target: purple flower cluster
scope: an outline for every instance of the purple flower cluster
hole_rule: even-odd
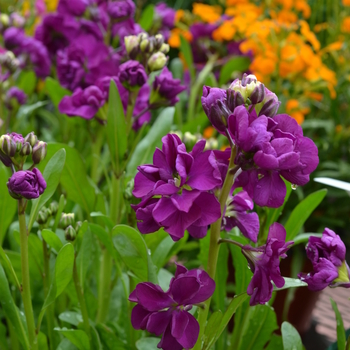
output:
[[[155,20],[157,28],[157,32],[160,32],[167,41],[170,36],[170,30],[174,27],[176,11],[173,9],[169,7],[165,4],[165,3],[161,2],[155,6]]]
[[[187,270],[184,266],[177,264],[175,276],[170,283],[169,289],[166,293],[157,285],[147,282],[139,283],[130,295],[129,300],[138,304],[132,309],[131,321],[134,328],[145,330],[158,336],[163,335],[158,347],[167,350],[172,350],[191,349],[195,344],[199,334],[199,325],[197,321],[188,311],[196,304],[201,303],[211,297],[215,289],[215,283],[205,271],[199,269]]]
[[[221,215],[220,205],[214,194],[213,190],[221,185],[222,181],[220,172],[213,151],[203,151],[206,144],[204,140],[197,142],[192,151],[187,153],[185,145],[176,134],[169,134],[162,139],[163,143],[162,150],[156,149],[153,158],[153,163],[137,167],[139,171],[135,178],[134,196],[143,200],[137,205],[132,206],[135,211],[139,230],[143,233],[156,232],[161,226],[168,232],[174,241],[181,239],[186,229],[193,237],[202,238],[207,234],[207,226],[217,220]]]
[[[266,244],[260,247],[256,248],[247,245],[242,247],[242,252],[247,259],[253,274],[253,276],[247,290],[248,295],[251,295],[250,305],[263,304],[270,300],[273,289],[271,279],[278,288],[283,287],[285,283],[284,279],[281,275],[279,267],[280,259],[286,257],[286,252],[293,241],[285,242],[286,236],[286,232],[283,226],[277,222],[270,226]]]
[[[308,258],[310,259],[313,265],[313,271],[310,273],[300,273],[298,276],[301,280],[307,282],[309,290],[320,291],[328,286],[333,287],[341,286],[342,287],[350,288],[350,268],[345,260],[346,252],[346,248],[340,237],[333,231],[327,228],[325,228],[321,238],[313,236],[310,237],[306,250]]]
[[[5,102],[8,109],[13,109],[13,100],[15,100],[18,105],[22,105],[26,103],[27,99],[27,95],[20,89],[16,87],[11,87],[6,93]]]

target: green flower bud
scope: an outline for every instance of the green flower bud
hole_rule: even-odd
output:
[[[198,140],[198,138],[194,135],[189,132],[185,132],[182,140],[184,144],[185,144],[187,149],[192,149],[195,144]]]
[[[58,206],[58,203],[55,201],[54,201],[50,203],[49,208],[50,214],[51,216],[55,216],[57,213],[59,204]]]
[[[138,36],[134,35],[129,35],[131,36],[126,36],[124,39],[125,47],[127,51],[128,55],[129,54],[133,51],[138,50],[139,46],[139,44],[140,40]]]
[[[32,159],[34,163],[34,164],[38,164],[46,157],[47,151],[47,143],[46,143],[42,141],[38,141],[33,148],[32,155]]]
[[[74,225],[75,223],[75,214],[73,213],[62,213],[62,215],[59,224],[61,228],[65,229],[70,225]]]
[[[42,224],[40,225],[46,224],[49,217],[49,212],[47,208],[43,207],[39,212],[36,220],[38,224]]]
[[[37,137],[33,131],[26,135],[26,137],[24,139],[27,143],[28,141],[31,146],[31,147],[35,147],[34,146],[37,142],[38,141]]]
[[[1,13],[0,16],[0,23],[1,23],[3,27],[8,27],[9,25],[9,23],[10,19],[8,15],[4,13]]]
[[[168,60],[164,53],[160,52],[156,52],[149,58],[148,62],[148,66],[150,70],[150,71],[154,71],[161,70],[166,64]]]
[[[12,157],[16,154],[17,146],[10,136],[5,134],[0,137],[0,148],[4,154],[10,157]]]
[[[143,39],[140,43],[140,48],[142,52],[148,52],[148,53],[153,51],[154,49],[154,42],[155,41],[151,40],[153,38],[145,38],[147,39]]]
[[[76,235],[77,235],[75,230],[70,224],[65,230],[65,239],[68,241],[74,241],[76,239]]]
[[[164,38],[162,34],[156,34],[154,37],[155,43],[155,47],[158,51],[161,48],[164,43]]]
[[[20,155],[23,156],[27,156],[31,154],[32,152],[32,148],[29,142],[24,142],[24,143],[19,152]]]
[[[167,44],[165,43],[160,47],[159,51],[165,54],[167,54],[169,52],[170,48],[171,47]]]
[[[75,226],[75,230],[78,236],[79,232],[80,228],[81,228],[83,223],[80,221],[78,221]]]

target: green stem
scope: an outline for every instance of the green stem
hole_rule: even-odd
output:
[[[28,244],[29,232],[27,231],[25,215],[26,201],[21,198],[18,202],[18,215],[20,235],[21,257],[22,284],[21,291],[25,314],[28,330],[28,335],[31,349],[37,349],[34,317],[32,305],[30,283],[28,251]]]
[[[108,313],[111,293],[111,285],[110,280],[111,282],[112,269],[113,263],[112,258],[107,249],[103,246],[103,253],[101,262],[100,267],[99,279],[98,294],[98,310],[96,320],[97,323],[105,323]]]
[[[11,350],[19,350],[21,349],[17,333],[12,325],[11,321],[6,317],[6,322],[8,327],[9,333],[10,338]]]
[[[76,291],[81,310],[83,321],[83,326],[85,331],[89,338],[90,340],[91,338],[89,318],[89,317],[86,305],[83,288],[81,286],[77,270],[76,263],[76,258],[74,261],[73,274],[73,278]]]
[[[133,114],[134,108],[136,101],[137,96],[139,92],[139,90],[135,90],[137,91],[130,91],[129,94],[127,109],[126,114],[126,134],[129,135],[132,127],[133,121]]]
[[[220,246],[219,242],[221,229],[222,216],[211,226],[210,241],[208,260],[207,271],[209,275],[212,279],[215,279],[216,268]],[[235,167],[234,161],[236,153],[236,147],[232,147],[231,152],[231,156],[229,165],[227,173],[219,198],[221,213],[223,214],[227,199],[233,184],[234,172],[230,170]],[[200,326],[200,330],[197,342],[193,349],[197,350],[201,349],[202,337],[204,332],[205,326],[209,311],[211,301],[211,297],[205,301],[203,309],[199,309],[198,316],[198,321]]]
[[[49,291],[50,281],[50,272],[49,265],[50,253],[47,247],[47,243],[43,240],[43,249],[44,269],[43,282],[44,286],[44,290],[45,300],[47,296]],[[54,314],[53,310],[52,305],[49,305],[46,311],[46,318],[48,330],[48,336],[50,348],[52,350],[55,348],[54,343],[54,336],[53,332],[54,326]]]
[[[104,126],[100,125],[98,125],[97,130],[97,134],[95,139],[92,145],[92,152],[91,173],[91,178],[96,185],[98,181],[98,173],[99,165],[98,167],[101,157],[101,150],[104,140]]]

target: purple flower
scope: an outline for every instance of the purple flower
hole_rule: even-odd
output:
[[[231,112],[226,105],[226,91],[222,89],[218,88],[212,88],[208,86],[203,86],[203,95],[201,98],[202,105],[205,112],[208,118],[212,124],[219,132],[224,134],[227,127],[227,119]]]
[[[32,199],[37,198],[43,193],[46,188],[46,183],[40,171],[36,167],[32,171],[28,170],[22,171],[18,171],[13,174],[7,183],[7,186],[10,194],[13,198],[18,199],[24,198],[28,199]]]
[[[57,13],[64,15],[79,16],[83,15],[90,1],[86,0],[73,0],[75,1],[67,0],[60,0],[57,7]]]
[[[138,61],[130,60],[120,65],[120,70],[118,76],[119,80],[125,87],[130,88],[138,88],[142,86],[147,82],[147,78],[148,78],[144,68]]]
[[[21,105],[25,104],[27,99],[27,95],[20,89],[16,87],[12,87],[6,92],[6,96],[5,99],[7,108],[12,109],[13,107],[13,105],[11,101],[12,99],[16,100],[17,104]]]
[[[134,196],[142,199],[141,203],[132,207],[136,212],[139,230],[143,233],[151,233],[163,226],[175,242],[182,238],[186,229],[193,237],[202,238],[207,234],[207,226],[217,220],[221,215],[220,205],[212,191],[222,183],[221,176],[213,151],[203,151],[205,146],[205,140],[198,141],[189,154],[177,135],[169,134],[162,138],[163,144],[162,150],[156,149],[153,158],[153,164],[143,165],[138,167],[139,172],[135,178]]]
[[[19,47],[22,43],[25,38],[25,34],[23,28],[11,27],[7,29],[6,29],[3,35],[4,43],[6,48],[10,50],[13,50]]]
[[[176,104],[180,99],[176,96],[187,88],[181,85],[181,79],[174,79],[171,73],[166,66],[159,75],[155,77],[153,84],[153,88],[151,100],[151,104],[155,104],[156,106],[161,105],[165,105],[172,106]]]
[[[227,202],[225,212],[222,223],[224,229],[228,231],[237,226],[244,236],[249,239],[256,243],[259,232],[259,227],[260,227],[258,214],[254,212],[250,213],[246,212],[253,210],[254,204],[252,200],[249,196],[245,191],[242,191],[233,196],[229,196]]]
[[[333,231],[327,228],[326,227],[321,238],[313,236],[310,236],[308,244],[306,248],[307,255],[313,265],[313,272],[306,274],[301,272],[298,276],[301,280],[307,282],[309,290],[320,291],[328,286],[333,287],[341,286],[342,287],[350,288],[350,268],[345,260],[346,254],[346,248],[340,237]]]
[[[132,310],[131,320],[133,328],[145,330],[158,336],[163,335],[158,347],[167,350],[174,350],[189,349],[193,347],[198,339],[199,331],[199,325],[196,319],[188,312],[194,304],[202,303],[213,295],[215,288],[215,283],[205,271],[199,269],[187,270],[184,266],[177,264],[175,276],[170,283],[169,289],[166,293],[157,285],[147,282],[139,283],[130,295],[129,300],[138,303]]]
[[[273,118],[263,116],[257,117],[254,110],[249,114],[245,106],[238,106],[228,120],[230,134],[236,145],[238,151],[234,162],[243,170],[235,182],[235,187],[243,187],[259,206],[277,207],[282,206],[286,192],[286,187],[280,176],[297,185],[305,185],[309,180],[310,173],[315,170],[318,164],[318,149],[312,140],[304,136],[301,128],[294,119],[285,114],[278,115]]]
[[[280,259],[286,257],[286,252],[293,241],[285,242],[286,236],[286,232],[283,226],[278,223],[274,223],[270,227],[266,244],[260,247],[256,248],[247,245],[242,247],[242,252],[247,259],[253,274],[253,276],[246,293],[251,296],[250,305],[263,304],[270,300],[273,289],[271,279],[278,288],[283,287],[285,283],[284,279],[281,275],[279,267]]]
[[[99,109],[105,102],[106,95],[99,87],[92,85],[85,89],[77,88],[74,92],[72,96],[65,96],[60,102],[58,107],[60,112],[68,115],[69,116],[79,116],[85,119],[91,119],[95,116]]]
[[[199,22],[191,25],[189,29],[192,35],[193,41],[197,40],[201,38],[211,38],[212,40],[212,34],[215,29],[217,29],[219,25],[217,24],[203,23]]]
[[[168,29],[172,29],[174,25],[176,12],[175,10],[169,7],[163,2],[159,3],[155,6],[155,12],[156,16],[160,18],[161,22],[161,25],[167,28]]]
[[[134,17],[135,11],[135,5],[133,1],[131,0],[116,0],[118,1],[113,1],[108,3],[108,7],[107,9],[109,16],[113,19],[121,20]]]
[[[132,35],[137,35],[143,32],[145,32],[144,31],[139,24],[135,23],[133,19],[127,19],[127,20],[114,24],[112,28],[112,32],[113,36],[115,36],[119,37],[119,42],[124,42],[124,38],[127,36]]]

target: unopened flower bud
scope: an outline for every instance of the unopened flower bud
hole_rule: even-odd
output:
[[[144,38],[140,43],[140,50],[143,52],[152,52],[154,49],[154,41],[150,39],[153,39],[151,38]]]
[[[156,52],[149,58],[148,62],[148,66],[151,72],[152,71],[156,71],[162,69],[166,64],[168,59],[167,58],[164,53],[160,52]]]
[[[129,55],[133,50],[138,50],[139,44],[140,41],[138,36],[132,35],[128,36],[125,36],[124,41],[126,50]]]
[[[264,84],[260,83],[258,83],[255,87],[249,98],[252,104],[257,104],[263,101],[265,97],[265,88]]]
[[[8,15],[4,13],[1,13],[0,16],[0,23],[2,27],[8,27],[9,25],[10,19]]]
[[[15,12],[10,15],[11,23],[11,25],[18,28],[23,28],[25,24],[25,20],[24,17],[19,14]]]
[[[65,229],[65,239],[68,241],[74,241],[76,238],[76,232],[74,228],[70,225]]]
[[[159,50],[159,51],[165,54],[167,54],[169,52],[170,48],[169,44],[163,43]]]
[[[242,85],[242,86],[246,86],[251,83],[254,82],[252,83],[257,83],[258,81],[255,75],[251,74],[247,75],[248,74],[244,73],[241,81]]]
[[[185,132],[182,140],[184,144],[185,144],[187,149],[192,149],[194,145],[195,145],[198,140],[198,138],[197,136],[192,134],[189,132]]]
[[[49,213],[47,209],[45,207],[43,208],[39,211],[39,212],[36,220],[38,224],[42,224],[40,225],[46,224],[49,217]]]
[[[83,224],[81,221],[77,221],[79,222],[76,222],[75,229],[77,236],[79,233],[79,231]]]
[[[145,39],[149,37],[147,33],[141,32],[143,33],[139,33],[137,36],[141,42],[144,38]]]
[[[50,203],[49,208],[50,214],[51,216],[55,216],[57,213],[59,204],[58,206],[58,203],[55,201],[54,201]]]
[[[157,34],[154,36],[155,42],[155,47],[158,51],[161,48],[164,43],[164,36],[161,34]]]
[[[17,146],[15,142],[12,139],[10,135],[2,135],[0,138],[0,148],[4,154],[10,157],[12,157],[16,154]]]
[[[27,135],[24,139],[26,142],[30,142],[29,143],[33,148],[34,146],[37,142],[38,141],[37,137],[33,131],[28,134]]]
[[[278,99],[277,95],[272,92],[265,87],[265,97],[263,101],[255,107],[256,111],[258,114],[258,116],[264,115],[267,117],[274,117],[277,113],[278,109],[280,105],[280,101],[278,101]]]
[[[65,229],[70,225],[74,225],[75,223],[75,217],[74,213],[62,213],[62,214],[59,225],[60,225],[61,228]]]
[[[227,89],[226,93],[227,97],[227,104],[228,108],[232,113],[236,107],[244,104],[244,99],[242,95],[239,91],[235,91],[230,89]]]
[[[214,150],[218,149],[218,142],[216,138],[215,138],[212,137],[207,140],[206,141],[205,150]]]
[[[42,141],[38,141],[34,146],[33,148],[32,155],[32,159],[34,163],[34,164],[38,164],[46,157],[47,151],[47,143],[46,143]]]
[[[19,152],[20,156],[27,156],[31,154],[32,150],[32,148],[29,142],[24,142],[24,143]]]

